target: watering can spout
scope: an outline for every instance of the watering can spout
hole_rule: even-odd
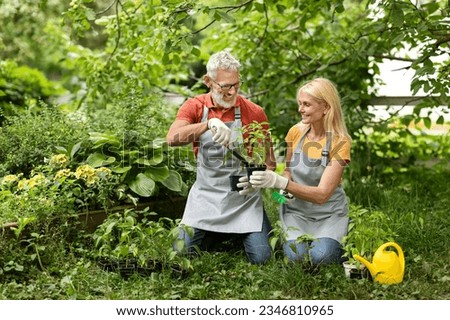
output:
[[[360,256],[355,254],[353,257],[358,261],[365,265],[367,269],[368,269],[372,276],[377,273],[377,272],[374,267],[374,265],[367,260]]]
[[[387,242],[378,248],[373,257],[372,263],[358,255],[354,255],[353,257],[365,265],[371,274],[373,279],[378,282],[384,284],[393,284],[402,282],[403,280],[405,265],[403,252],[400,246],[393,242]],[[396,251],[385,250],[389,247],[394,247]]]

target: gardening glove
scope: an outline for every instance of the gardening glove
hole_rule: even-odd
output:
[[[288,179],[284,177],[279,175],[273,171],[269,170],[263,171],[254,171],[250,178],[250,184],[255,188],[276,188],[284,190],[287,186],[288,182]]]
[[[239,182],[236,186],[239,188],[244,188],[243,190],[239,191],[239,194],[242,195],[248,195],[253,193],[257,190],[254,188],[253,188],[249,182],[248,176],[244,176],[239,179]]]
[[[224,146],[226,146],[229,144],[231,136],[231,129],[226,126],[220,119],[216,118],[212,118],[208,120],[208,128],[212,130],[213,134],[212,138],[214,142],[218,143]]]

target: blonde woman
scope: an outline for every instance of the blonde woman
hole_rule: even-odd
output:
[[[271,171],[255,172],[250,179],[251,185],[255,188],[279,188],[292,195],[294,199],[281,207],[280,214],[280,219],[287,235],[283,248],[288,259],[292,261],[300,261],[308,258],[314,265],[341,262],[342,252],[341,244],[343,237],[347,234],[348,220],[348,206],[345,193],[341,185],[344,169],[350,161],[351,138],[348,133],[344,122],[339,95],[335,86],[329,79],[317,78],[300,87],[297,94],[298,110],[302,118],[301,122],[290,129],[286,137],[287,147],[285,176],[281,176]],[[310,235],[314,240],[310,243],[306,243],[296,240],[303,235]]]

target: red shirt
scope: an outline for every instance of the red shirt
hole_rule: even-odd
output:
[[[254,121],[261,122],[268,122],[268,119],[262,107],[239,95],[237,97],[235,107],[234,107],[227,109],[219,108],[214,106],[212,101],[211,94],[202,94],[188,100],[179,108],[176,118],[178,120],[185,120],[192,124],[201,122],[203,114],[203,107],[205,106],[209,108],[208,119],[213,118],[217,118],[225,122],[232,122],[235,120],[234,109],[236,107],[240,107],[242,125],[244,126]],[[193,143],[195,155],[198,151],[198,141]],[[266,129],[269,129],[268,124]]]

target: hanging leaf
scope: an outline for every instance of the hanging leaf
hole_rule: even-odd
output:
[[[169,177],[170,171],[169,173],[169,168],[166,166],[163,166],[159,167],[150,167],[145,170],[144,174],[148,177],[155,181],[163,181]]]
[[[404,14],[402,8],[398,5],[393,5],[391,14],[392,22],[394,27],[400,27],[403,25],[404,19]]]
[[[82,142],[79,142],[75,144],[71,149],[70,154],[70,158],[73,158],[76,153],[77,153],[81,146]]]
[[[170,171],[169,176],[168,178],[161,182],[164,186],[171,190],[176,192],[180,192],[182,190],[183,184],[182,178],[180,174],[178,172],[174,171]]]
[[[156,190],[156,185],[154,180],[148,177],[144,174],[143,173],[139,173],[133,180],[129,182],[129,186],[131,190],[140,196],[145,197],[149,197],[153,195]]]
[[[95,168],[108,165],[115,162],[116,159],[113,157],[108,157],[98,152],[96,152],[88,156],[86,163]]]
[[[164,157],[162,149],[151,149],[145,151],[144,155],[135,160],[134,163],[141,164],[145,166],[154,166],[160,164],[164,159]]]
[[[115,135],[97,132],[91,132],[89,133],[90,137],[89,140],[94,144],[94,148],[97,148],[103,146],[103,145],[108,144],[115,146],[120,146],[120,141]]]
[[[112,171],[116,173],[124,173],[129,171],[132,167],[130,166],[123,167],[119,166],[117,167],[115,167],[111,168]]]

